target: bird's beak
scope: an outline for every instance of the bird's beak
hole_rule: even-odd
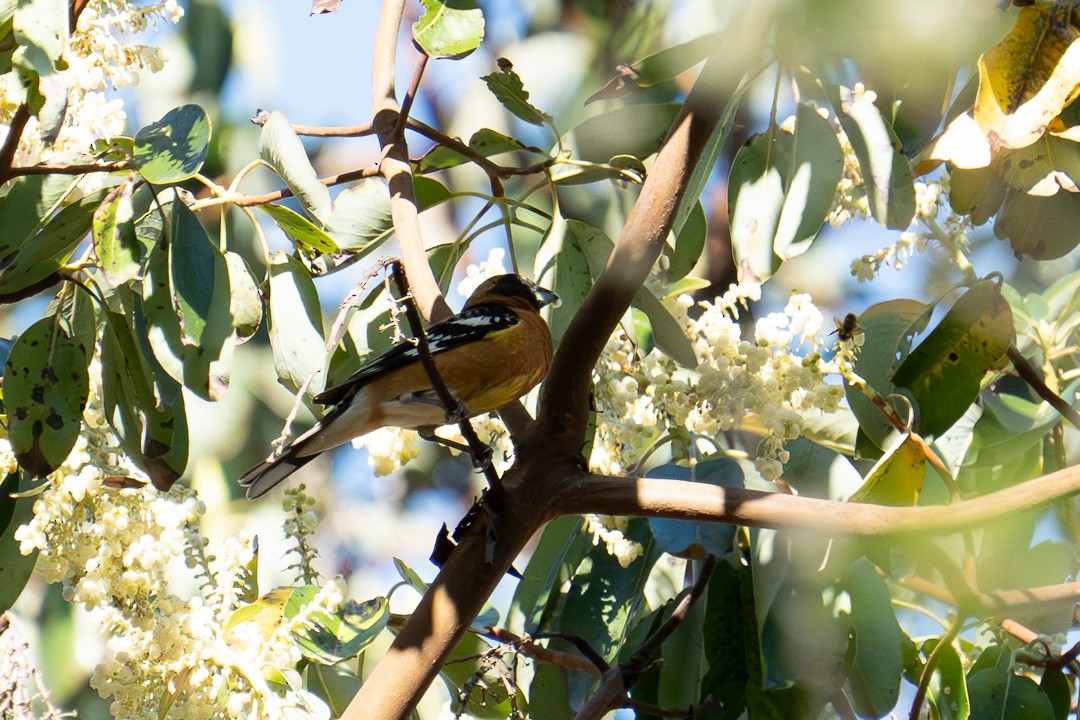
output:
[[[534,286],[534,292],[536,297],[542,307],[550,304],[554,307],[558,307],[561,301],[557,294],[550,290],[539,286]]]

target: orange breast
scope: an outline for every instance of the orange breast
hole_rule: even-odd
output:
[[[523,396],[544,378],[550,366],[553,350],[550,332],[541,317],[529,312],[515,326],[479,341],[433,356],[441,377],[452,394],[466,405],[472,415],[480,415],[502,407]],[[361,406],[380,409],[385,415],[383,424],[404,427],[417,427],[442,424],[446,413],[440,406],[401,402],[402,397],[428,390],[432,385],[421,363],[417,362],[390,372],[384,377],[360,390],[357,399]]]

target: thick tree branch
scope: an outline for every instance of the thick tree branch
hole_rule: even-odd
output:
[[[555,506],[564,490],[574,488],[583,476],[578,457],[587,418],[591,370],[613,328],[638,290],[663,246],[696,163],[720,119],[703,84],[694,93],[668,135],[608,265],[564,339],[544,391],[540,419],[521,434],[515,465],[502,477],[505,491],[490,514],[491,528],[476,524],[469,528],[401,632],[353,700],[342,718],[406,718],[521,549],[544,523],[561,512]],[[390,3],[385,7],[376,52],[375,122],[385,149],[383,170],[391,182],[395,224],[414,295],[420,291],[412,273],[418,269],[431,277],[415,223],[410,170],[403,143],[392,137],[398,112],[390,83],[393,53],[387,50],[389,32],[396,33],[401,3]],[[488,532],[499,538],[489,559]],[[393,24],[385,16],[396,13]]]
[[[391,199],[391,217],[414,299],[425,318],[430,322],[450,316],[452,312],[442,296],[428,261],[422,238],[407,146],[398,127],[398,120],[401,115],[394,87],[398,36],[405,0],[387,0],[383,6],[375,41],[372,90],[373,125],[383,150],[380,172],[388,182]]]
[[[634,479],[583,474],[575,484],[562,490],[555,501],[559,514],[596,513],[713,521],[756,527],[809,530],[827,534],[871,537],[952,533],[978,526],[1009,515],[1039,508],[1060,498],[1080,492],[1080,466],[1074,466],[986,495],[941,506],[898,507],[842,502],[674,480],[647,478]]]
[[[587,424],[592,370],[608,339],[648,275],[660,254],[672,227],[678,207],[697,163],[721,116],[710,80],[712,74],[719,71],[719,61],[711,59],[707,63],[687,101],[664,142],[605,268],[564,334],[542,392],[538,422],[542,431],[560,439],[561,450],[568,451],[580,448]]]

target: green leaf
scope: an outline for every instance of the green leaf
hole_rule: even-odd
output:
[[[667,553],[683,557],[700,558],[706,555],[724,556],[732,552],[736,531],[735,526],[713,522],[700,522],[662,518],[648,518],[649,526],[659,548]],[[737,461],[722,457],[705,460],[690,468],[672,464],[659,466],[646,472],[645,478],[663,478],[703,483],[729,488],[744,488],[745,476],[742,468]]]
[[[158,121],[141,129],[135,136],[133,163],[136,169],[150,183],[162,185],[177,183],[190,178],[199,172],[207,156],[211,134],[209,119],[205,111],[199,105],[187,104],[169,111]]]
[[[331,213],[326,223],[328,231],[340,248],[362,256],[377,248],[393,231],[390,207],[390,192],[386,181],[381,176],[362,179],[339,194],[333,203]]]
[[[452,193],[441,183],[431,178],[416,175],[413,179],[414,191],[416,196],[418,211],[421,212],[451,199]]]
[[[20,543],[14,539],[14,530],[30,521],[34,517],[33,507],[36,497],[23,497],[16,499],[9,497],[12,492],[26,492],[35,488],[26,473],[22,472],[16,472],[7,476],[0,485],[0,493],[4,494],[0,502],[9,508],[9,514],[4,529],[0,531],[0,613],[4,613],[15,604],[32,573],[37,557],[37,550],[24,556],[20,549]]]
[[[331,213],[331,201],[329,189],[320,182],[300,139],[292,129],[285,115],[279,111],[272,111],[265,123],[260,136],[259,149],[261,159],[267,162],[285,181],[306,212],[314,219],[325,222]]]
[[[181,202],[173,207],[169,240],[168,267],[171,303],[179,319],[180,338],[184,356],[197,354],[203,357],[215,381],[207,388],[211,400],[220,397],[227,384],[228,363],[231,358],[233,331],[233,320],[230,310],[230,298],[229,269],[224,255],[206,234],[195,215]],[[204,390],[201,382],[188,387],[199,394]]]
[[[697,359],[691,342],[680,323],[652,292],[649,288],[642,287],[635,296],[634,306],[642,310],[648,317],[655,343],[664,353],[684,366],[692,368],[697,367]]]
[[[560,341],[593,285],[593,278],[587,256],[582,246],[583,241],[587,243],[591,227],[576,221],[565,222],[560,216],[556,221],[537,255],[537,277],[552,283],[549,287],[560,297],[560,303],[550,311],[549,327],[556,342]],[[544,274],[554,265],[554,280]]]
[[[822,118],[814,107],[803,104],[798,107],[791,153],[791,164],[784,173],[785,195],[772,248],[779,258],[789,259],[806,251],[831,211],[836,188],[842,176],[844,159],[838,138],[826,119]]]
[[[633,305],[644,312],[648,318],[656,345],[667,355],[687,367],[696,367],[697,361],[691,342],[684,332],[680,323],[664,306],[650,289],[643,287],[636,293]],[[576,246],[580,248],[586,258],[590,272],[594,278],[600,276],[614,247],[612,241],[601,231],[585,223],[575,220],[567,220],[567,230]],[[633,328],[629,328],[628,332],[633,332]]]
[[[230,299],[230,312],[236,334],[236,342],[243,343],[250,339],[259,328],[263,315],[263,305],[261,296],[254,278],[244,259],[238,253],[227,251],[225,257],[229,275]]]
[[[967,685],[962,662],[955,648],[951,645],[938,649],[937,662],[927,693],[930,706],[932,720],[967,720],[970,710]],[[932,639],[924,645],[923,652],[927,655],[935,650],[940,640]]]
[[[257,206],[264,212],[270,216],[278,226],[292,241],[297,249],[310,255],[318,253],[333,253],[339,250],[338,246],[328,234],[305,217],[282,205],[268,203]]]
[[[998,284],[992,281],[982,281],[971,288],[957,301],[942,320],[899,366],[893,378],[894,385],[909,389],[919,414],[918,427],[923,435],[940,435],[959,419],[978,395],[983,375],[1001,360],[1013,339],[1014,334],[1011,310],[1001,294]]]
[[[217,399],[226,388],[227,380],[219,375],[228,364],[218,364],[219,356],[228,362],[232,349],[232,322],[229,311],[227,272],[224,281],[219,275],[218,260],[211,259],[212,270],[209,277],[196,276],[190,259],[179,258],[175,272],[172,266],[174,226],[187,235],[179,241],[182,247],[193,246],[199,255],[218,252],[187,208],[177,210],[178,202],[163,197],[161,208],[153,207],[136,222],[136,236],[150,249],[146,260],[142,285],[142,320],[145,324],[145,335],[154,356],[168,375],[204,399]],[[172,284],[174,274],[183,275],[185,297],[193,294],[195,305],[188,304],[184,311],[189,312],[204,306],[205,301],[197,299],[200,292],[209,291],[218,304],[211,308],[212,323],[202,325],[202,333],[207,336],[208,347],[217,347],[217,354],[187,341],[181,327],[180,303]],[[199,321],[197,312],[188,333],[196,332]],[[173,219],[178,212],[187,214],[185,218]],[[205,259],[199,266],[206,267]]]
[[[648,56],[632,65],[637,74],[635,81],[639,87],[650,87],[673,78],[701,62],[714,53],[725,33],[716,32],[703,35],[687,42],[675,45]]]
[[[666,276],[669,284],[679,280],[688,275],[697,264],[705,247],[708,231],[708,222],[703,208],[699,202],[688,217],[686,222],[679,232],[675,233],[675,244],[671,259],[671,263]]]
[[[133,183],[126,182],[111,191],[93,214],[93,243],[102,269],[106,277],[114,286],[134,279],[139,275],[144,247],[139,242],[134,229],[132,197]]]
[[[507,685],[500,680],[500,668],[483,663],[483,658],[492,647],[475,633],[468,632],[454,649],[440,671],[440,676],[443,680],[451,697],[451,708],[461,716],[483,720],[503,720],[514,715],[507,691]],[[517,703],[519,709],[528,716],[528,709],[519,697]],[[469,693],[462,703],[462,691]]]
[[[1063,188],[1071,192],[1077,192],[1077,184],[1080,180],[1080,148],[1075,141],[1044,135],[1029,146],[1012,150],[1002,157],[1000,169],[1008,186],[1034,196],[1052,196]]]
[[[861,716],[880,717],[892,710],[898,702],[903,664],[903,649],[912,643],[898,625],[885,582],[878,574],[873,564],[864,557],[851,564],[841,577],[839,586],[849,594],[854,650],[850,673],[845,685],[855,711]]]
[[[1015,675],[1009,667],[995,667],[972,673],[968,681],[968,691],[971,707],[970,720],[1001,720],[1005,718],[1012,720],[1055,720],[1055,713],[1052,703],[1031,678]]]
[[[310,613],[306,624],[292,631],[299,648],[305,658],[326,665],[330,665],[355,657],[374,641],[386,626],[389,616],[388,602],[386,597],[378,597],[364,602],[346,601],[340,609],[332,615],[320,612]],[[318,590],[315,586],[308,585],[295,591],[286,604],[284,613],[285,619],[291,619],[314,597]]]
[[[9,295],[34,286],[54,275],[67,261],[91,228],[94,210],[105,194],[101,191],[86,196],[62,209],[55,216],[43,222],[43,227],[19,248],[11,263],[0,272],[0,295]]]
[[[521,151],[528,149],[520,141],[488,128],[482,128],[474,133],[469,142],[469,147],[483,157],[490,157],[508,152]],[[437,145],[417,162],[417,173],[426,173],[451,168],[470,162],[469,158],[450,148],[442,145]]]
[[[425,11],[413,26],[413,40],[428,57],[458,59],[468,55],[478,48],[484,37],[484,15],[473,0],[421,0]]]
[[[1009,190],[1005,195],[1004,203],[997,215],[993,231],[999,239],[1007,239],[1017,256],[1028,256],[1036,260],[1050,260],[1060,258],[1075,248],[1080,240],[1075,230],[1080,222],[1080,195],[1073,193],[1059,193],[1050,197],[1036,197],[1017,190]]]
[[[948,199],[955,212],[962,215],[969,215],[973,225],[978,226],[985,223],[997,213],[1006,195],[1006,186],[997,173],[988,167],[968,170],[960,168],[952,168],[950,172],[950,187]]]
[[[499,71],[482,77],[490,90],[505,108],[520,119],[533,125],[542,126],[546,123],[550,123],[552,118],[529,103],[529,93],[525,90],[520,77],[513,71],[511,63],[503,58],[499,59]]]
[[[732,248],[740,278],[746,280],[764,280],[770,277],[780,265],[773,250],[774,240],[784,201],[784,178],[782,168],[790,163],[791,136],[777,129],[772,137],[767,133],[754,136],[736,154],[729,177],[728,192],[728,209]]]
[[[762,677],[757,625],[749,595],[752,591],[748,568],[728,561],[718,561],[709,582],[706,603],[706,616],[703,633],[705,658],[708,668],[702,683],[702,696],[711,695],[715,701],[710,712],[704,717],[708,720],[737,720],[746,711],[747,693],[753,689],[760,693]]]
[[[82,413],[89,393],[88,357],[80,343],[69,336],[54,318],[43,318],[32,325],[17,339],[5,366],[3,386],[9,437],[19,464],[36,477],[44,477],[61,465],[74,445],[81,430]]]
[[[329,666],[317,663],[312,663],[304,670],[305,676],[305,687],[325,702],[329,708],[332,717],[341,717],[350,702],[361,686],[361,682],[356,673],[345,662]]]
[[[636,346],[637,352],[642,356],[648,355],[656,347],[653,334],[653,329],[648,317],[643,311],[635,307],[630,308],[631,323],[633,330],[632,340]]]
[[[662,664],[657,691],[657,705],[668,708],[690,708],[701,700],[704,669],[704,632],[707,615],[705,599],[699,599],[690,608],[684,617],[661,647]],[[730,699],[724,698],[725,704]]]
[[[867,475],[864,484],[851,496],[850,501],[883,505],[902,506],[912,506],[916,504],[924,482],[926,458],[918,444],[910,438],[910,434],[905,433],[879,460]]]
[[[833,101],[839,121],[848,137],[860,165],[872,214],[885,227],[904,230],[909,226],[915,212],[915,196],[912,171],[908,160],[902,153],[901,145],[892,128],[868,97],[839,86],[834,90]]]
[[[316,290],[310,276],[297,259],[279,252],[272,255],[270,265],[269,332],[275,367],[281,382],[294,393],[314,374],[318,374],[308,387],[307,393],[309,397],[320,392],[325,382],[322,375],[325,359],[325,343],[321,308]]]
[[[68,9],[66,0],[20,0],[14,13],[13,22],[14,37],[18,45],[12,58],[13,64],[30,75],[44,77],[67,67],[62,58],[67,45],[68,35]]]
[[[1054,711],[1055,720],[1067,720],[1070,713],[1072,694],[1072,686],[1062,669],[1056,667],[1044,669],[1040,683],[1040,687],[1052,704]]]
[[[101,340],[102,396],[106,419],[118,434],[127,452],[148,473],[157,488],[168,488],[184,473],[188,458],[188,429],[183,395],[180,385],[165,373],[138,339],[128,318],[116,312],[107,311]]]
[[[644,586],[659,552],[650,538],[647,519],[636,518],[630,520],[624,533],[626,540],[642,543],[645,552],[624,569],[618,561],[603,544],[594,547],[589,539],[585,557],[574,567],[566,580],[568,589],[563,597],[560,612],[541,631],[556,631],[581,636],[605,660],[612,661],[618,652],[631,618],[642,602]]]
[[[415,590],[421,595],[426,594],[429,584],[425,582],[416,571],[411,568],[405,561],[395,557],[393,560],[394,567],[398,574],[404,582]]]
[[[546,525],[524,571],[522,580],[518,583],[507,618],[507,628],[516,633],[535,633],[541,623],[544,611],[553,595],[558,598],[559,592],[556,586],[560,571],[573,547],[581,547],[575,542],[580,536],[581,518],[576,516],[561,516]]]
[[[658,152],[665,137],[681,107],[679,103],[660,104],[636,104],[607,111],[586,119],[573,130],[578,159],[598,163],[607,163],[613,156],[628,155],[642,160]]]
[[[60,206],[62,202],[74,186],[77,180],[68,176],[47,175],[43,176],[25,176],[17,178],[9,185],[7,194],[0,198],[0,226],[5,230],[0,236],[0,271],[10,266],[20,248],[29,238],[33,237]]]

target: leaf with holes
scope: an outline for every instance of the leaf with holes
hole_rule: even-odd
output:
[[[85,406],[89,392],[88,357],[80,343],[72,338],[53,318],[43,318],[35,323],[18,338],[9,356],[5,367],[3,387],[11,444],[20,465],[36,476],[45,476],[61,465],[74,445],[81,430],[82,411]]]
[[[1012,313],[997,283],[987,280],[978,283],[961,296],[942,320],[899,366],[893,378],[894,385],[909,390],[918,411],[918,428],[923,435],[940,435],[961,417],[977,396],[985,373],[1000,362],[1014,337]]]

